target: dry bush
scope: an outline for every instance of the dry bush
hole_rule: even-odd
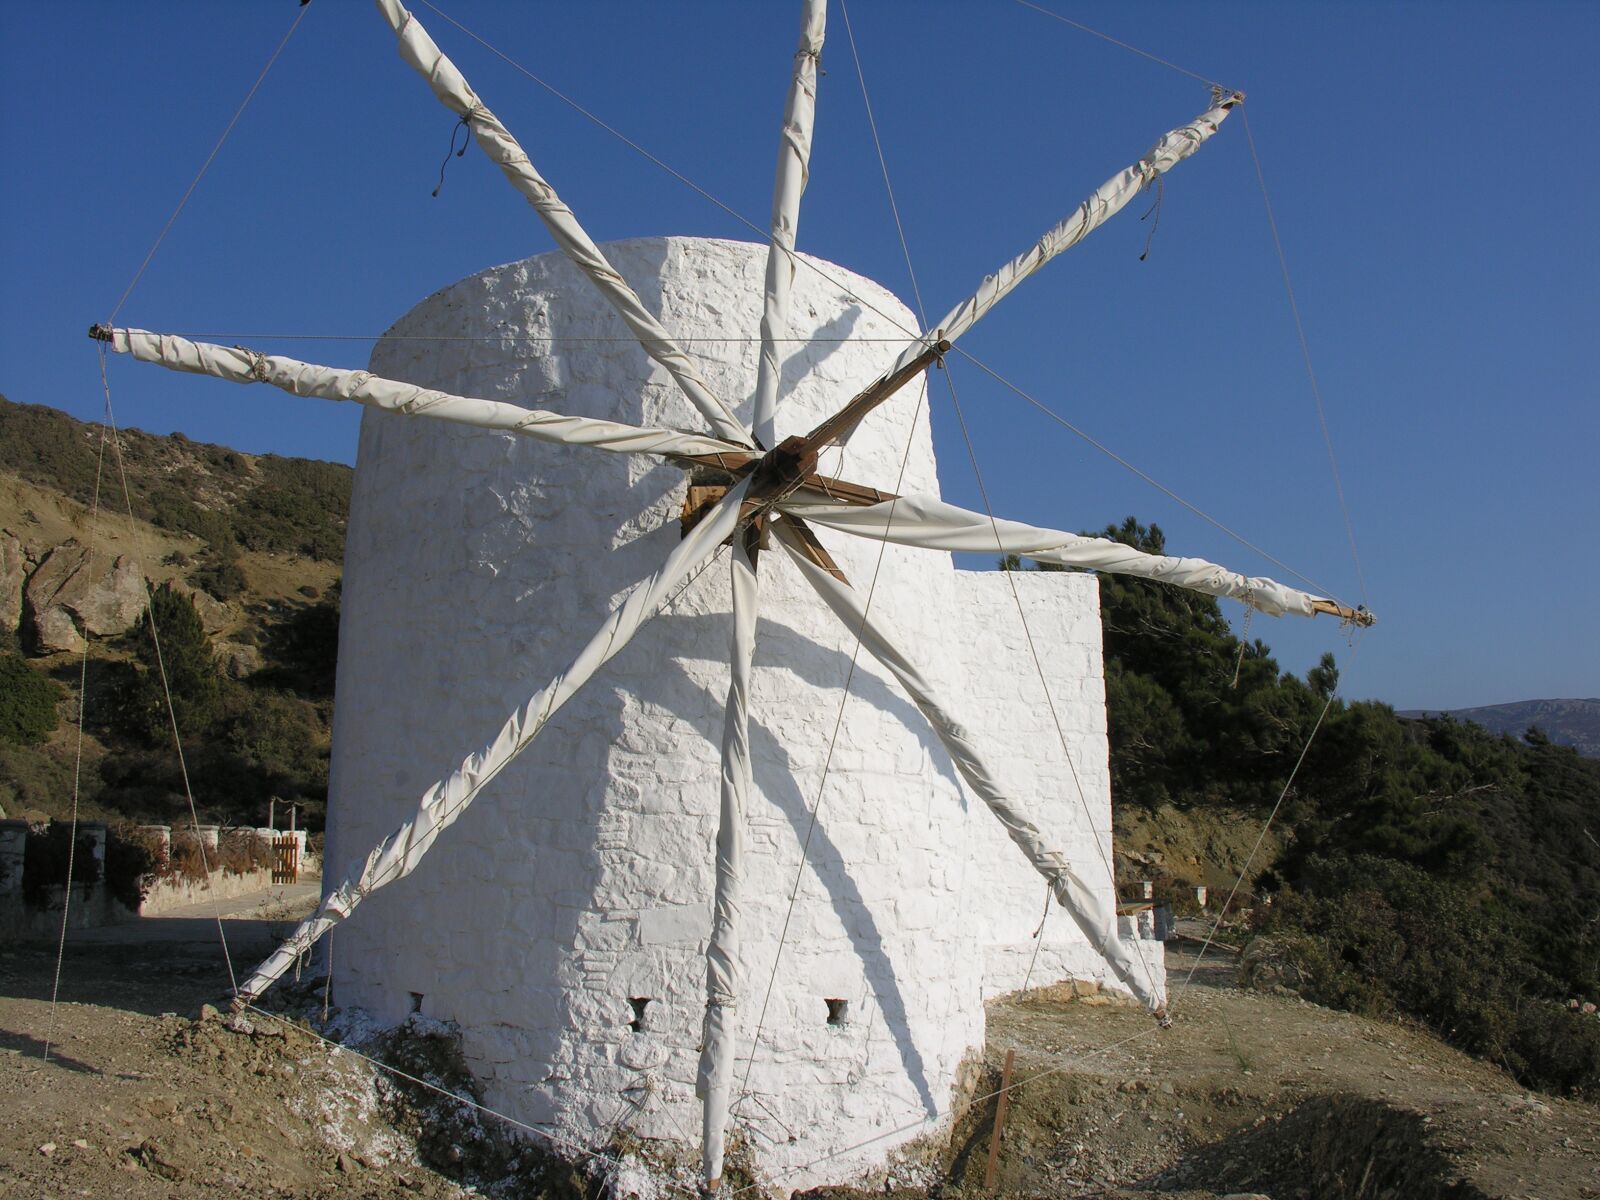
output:
[[[218,859],[223,870],[233,874],[240,875],[271,868],[273,863],[273,852],[270,843],[253,829],[230,829],[222,832],[219,842]]]
[[[165,878],[196,882],[205,881],[208,875],[207,866],[216,867],[215,854],[204,850],[193,830],[175,830],[171,837],[171,846]]]
[[[169,874],[170,867],[169,856],[160,836],[131,822],[117,822],[108,828],[105,875],[107,886],[116,900],[131,911],[138,911],[150,889],[156,882]]]

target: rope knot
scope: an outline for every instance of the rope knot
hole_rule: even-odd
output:
[[[264,353],[258,352],[242,346],[233,347],[250,361],[250,374],[253,381],[258,382],[267,382],[269,378],[269,369],[267,363],[267,357]]]

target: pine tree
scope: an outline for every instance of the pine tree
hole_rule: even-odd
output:
[[[187,741],[205,734],[217,720],[221,707],[221,679],[206,633],[192,598],[167,583],[153,593],[150,611],[134,633],[134,650],[141,667],[133,684],[126,715],[131,730],[154,746],[170,742],[174,718],[180,737]],[[171,715],[166,700],[170,692]]]

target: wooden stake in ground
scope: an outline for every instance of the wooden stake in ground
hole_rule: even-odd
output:
[[[1009,1104],[1009,1092],[1011,1087],[1015,1050],[1007,1049],[996,1110],[984,1180],[984,1189],[991,1191],[996,1187],[1000,1145]]]

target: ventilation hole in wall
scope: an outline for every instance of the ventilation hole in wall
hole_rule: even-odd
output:
[[[827,1024],[831,1026],[842,1026],[848,1022],[848,1000],[836,998],[829,998],[825,1000],[827,1007]]]
[[[629,1002],[634,1017],[628,1023],[629,1028],[635,1032],[642,1032],[646,1026],[646,1013],[649,1006],[652,1002],[652,998],[646,997],[630,997]]]
[[[410,994],[411,1007],[410,1011],[415,1014],[421,1014],[422,1006],[424,999],[424,993],[412,992]]]

